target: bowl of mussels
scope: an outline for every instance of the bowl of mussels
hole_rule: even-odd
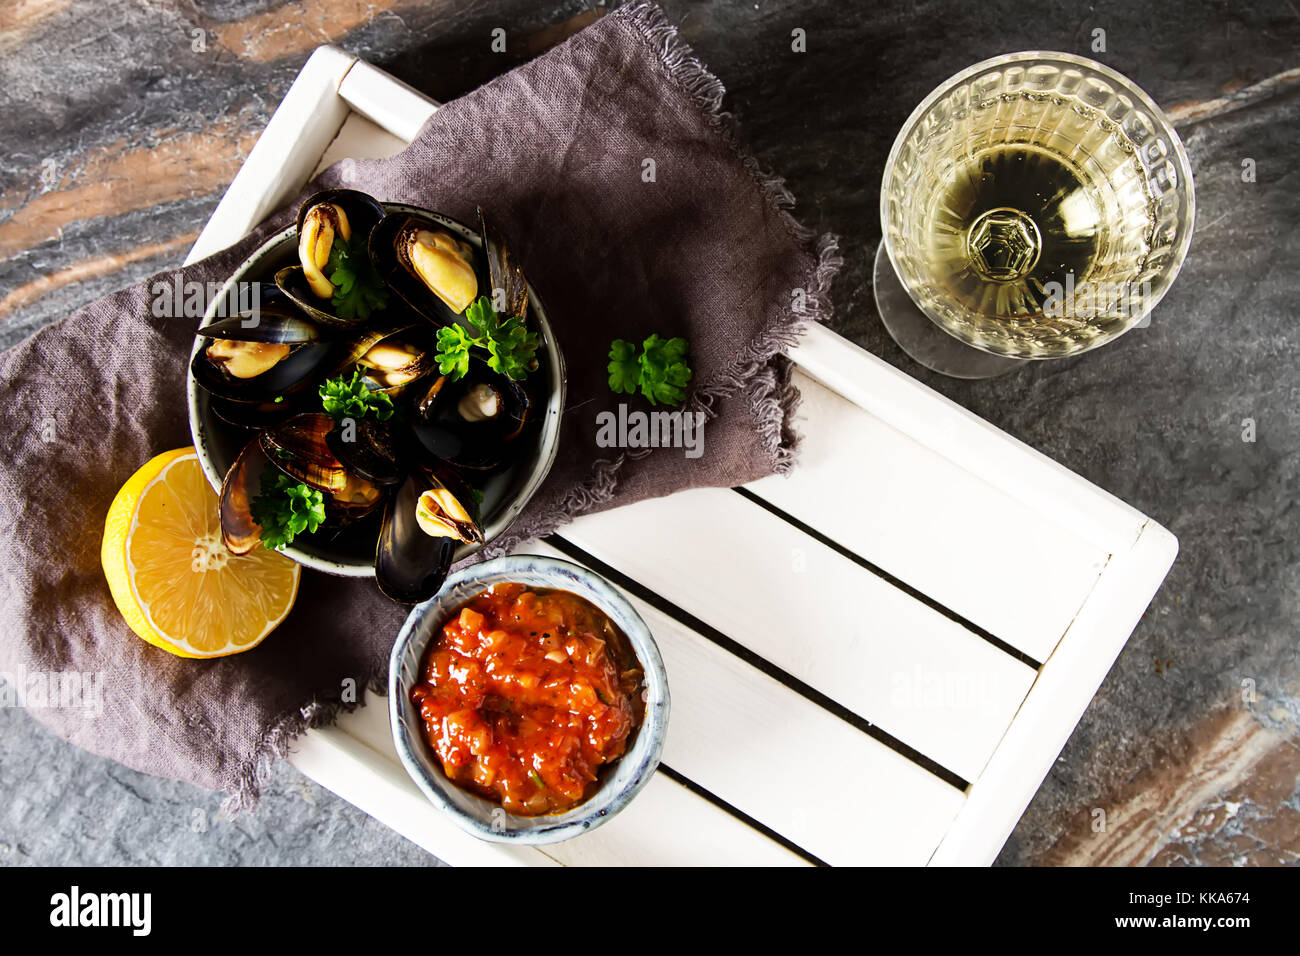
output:
[[[564,362],[541,304],[506,240],[481,208],[473,226],[420,207],[382,202],[355,190],[331,188],[304,201],[293,224],[269,239],[240,265],[214,299],[195,337],[187,386],[192,437],[207,478],[219,495],[223,542],[234,555],[269,546],[305,566],[340,575],[374,577],[382,593],[403,604],[419,603],[437,594],[451,566],[497,537],[513,522],[542,483],[555,459],[565,394]]]

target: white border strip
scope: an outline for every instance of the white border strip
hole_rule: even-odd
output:
[[[338,88],[338,95],[356,111],[408,144],[414,140],[427,120],[439,110],[439,105],[404,83],[362,60],[357,60]]]

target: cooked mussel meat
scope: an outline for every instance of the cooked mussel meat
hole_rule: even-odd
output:
[[[356,365],[362,371],[368,386],[374,390],[389,392],[402,388],[421,378],[432,370],[435,364],[432,351],[428,346],[420,344],[412,338],[397,334],[377,341],[356,359]]]
[[[398,235],[396,250],[399,261],[432,292],[456,313],[462,313],[469,304],[477,298],[478,284],[473,265],[473,253],[471,247],[444,230],[425,228],[410,222]]]
[[[256,309],[221,319],[199,329],[198,334],[210,341],[195,355],[192,367],[197,383],[213,395],[235,402],[265,402],[304,388],[318,370],[330,349],[319,326],[304,317],[282,296]]]
[[[293,348],[286,343],[244,342],[228,339],[214,339],[205,350],[208,360],[232,378],[246,380],[260,375],[268,371],[286,357]]]
[[[484,363],[474,359],[466,376],[455,382],[445,375],[435,378],[417,405],[412,428],[421,445],[431,454],[464,469],[479,471],[495,469],[506,461],[514,441],[523,433],[530,420],[531,399],[523,385],[489,369]]]
[[[378,586],[389,597],[402,603],[413,604],[431,598],[441,588],[459,547],[481,545],[484,539],[472,493],[449,472],[437,468],[420,467],[408,476],[386,507],[376,551],[375,569]]]
[[[481,530],[457,495],[435,479],[432,485],[421,492],[416,504],[416,521],[422,531],[432,538],[445,538],[468,544],[481,543],[483,539]]]
[[[300,265],[309,288],[318,298],[329,299],[333,297],[335,286],[323,273],[327,265],[336,240],[349,241],[352,235],[351,225],[346,212],[342,205],[332,202],[322,201],[306,207],[300,219],[298,252]]]
[[[423,317],[441,326],[453,322],[479,295],[479,280],[475,250],[469,242],[455,234],[448,225],[430,216],[399,212],[391,214],[370,234],[370,256],[375,268],[408,305]]]

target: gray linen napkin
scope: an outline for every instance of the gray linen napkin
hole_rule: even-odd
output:
[[[793,342],[802,323],[822,318],[838,260],[833,237],[814,238],[787,214],[793,199],[738,148],[720,103],[724,88],[693,57],[654,4],[623,7],[540,58],[441,108],[410,147],[391,160],[340,162],[308,189],[347,184],[385,200],[417,203],[471,222],[475,205],[483,205],[510,239],[547,308],[568,365],[569,395],[559,459],[536,499],[493,553],[553,530],[573,516],[695,486],[730,486],[789,468],[794,444],[789,421],[796,397],[779,351]],[[306,728],[328,721],[367,689],[383,689],[389,651],[406,610],[382,599],[371,582],[304,572],[296,609],[274,634],[252,652],[212,661],[180,660],[149,646],[128,632],[110,598],[98,560],[103,519],[116,490],[151,454],[190,444],[183,387],[194,320],[152,318],[150,288],[178,274],[165,272],[137,286],[102,298],[0,356],[6,399],[0,403],[0,610],[0,673],[20,692],[58,673],[102,680],[102,712],[56,707],[32,694],[26,702],[36,717],[72,743],[144,771],[230,792],[234,808],[253,802],[271,758]],[[703,456],[690,460],[678,449],[620,453],[596,446],[597,413],[623,402],[645,409],[642,398],[610,394],[605,367],[611,338],[639,340],[652,333],[687,336],[695,375],[686,406],[707,416]],[[178,271],[181,281],[218,281],[293,212],[287,208],[228,250]]]

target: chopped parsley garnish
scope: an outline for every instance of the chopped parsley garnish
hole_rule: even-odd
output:
[[[267,549],[280,550],[292,543],[296,535],[303,532],[314,532],[325,520],[323,493],[272,468],[267,468],[262,474],[260,492],[250,503],[250,511],[253,518],[261,527],[261,541]]]
[[[523,316],[502,319],[494,309],[489,298],[484,295],[468,306],[465,312],[465,324],[456,324],[439,329],[437,336],[438,351],[435,357],[439,363],[440,372],[454,382],[468,374],[471,349],[477,348],[486,353],[486,362],[489,368],[514,380],[521,380],[536,367],[535,354],[539,345],[538,335],[528,331]]]
[[[346,242],[336,237],[331,249],[324,273],[335,287],[331,305],[338,317],[348,320],[364,320],[387,305],[388,293],[387,285],[374,269],[369,257],[364,237],[355,234],[351,240]]]
[[[652,404],[680,405],[685,397],[685,389],[692,377],[692,371],[686,360],[690,347],[686,339],[679,337],[663,339],[655,333],[644,340],[639,354],[635,344],[618,338],[611,343],[608,368],[610,389],[617,394],[631,394],[639,391]]]
[[[338,376],[323,383],[319,389],[324,411],[337,421],[347,418],[359,420],[371,413],[378,421],[385,421],[394,414],[393,400],[386,393],[372,390],[363,381],[360,370],[354,370],[352,377]]]

